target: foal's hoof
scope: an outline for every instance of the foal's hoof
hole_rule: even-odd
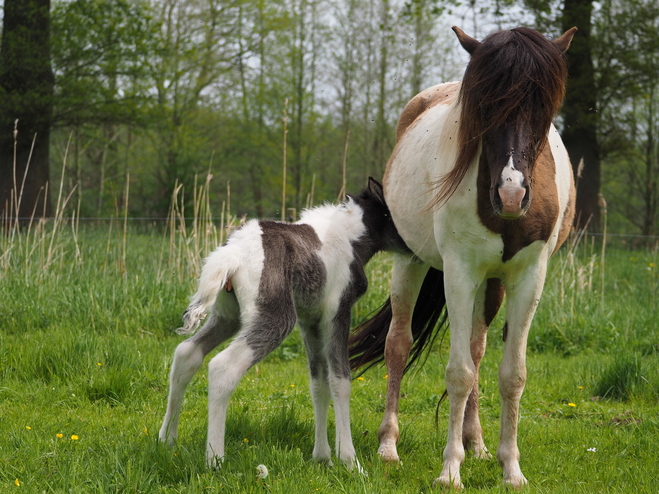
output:
[[[172,436],[164,435],[160,434],[159,437],[159,441],[164,444],[168,446],[172,447],[176,445],[176,438]]]
[[[347,469],[352,472],[355,472],[365,477],[369,477],[367,473],[363,468],[357,458],[353,458],[353,459],[348,461],[344,461],[344,463]]]
[[[225,458],[214,455],[208,455],[206,461],[208,470],[220,470],[223,462]]]
[[[333,467],[333,463],[331,459],[327,457],[314,457],[313,459],[317,464],[322,465],[329,467]]]

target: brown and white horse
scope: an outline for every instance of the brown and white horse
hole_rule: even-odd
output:
[[[503,359],[499,369],[499,388],[502,402],[500,439],[496,456],[503,469],[503,483],[518,488],[528,483],[519,466],[517,434],[519,404],[526,380],[525,353],[529,328],[543,289],[548,259],[567,238],[574,214],[574,183],[568,154],[552,122],[563,101],[567,76],[565,53],[577,28],[573,28],[552,42],[529,27],[497,32],[480,42],[454,27],[458,40],[471,56],[463,81],[436,85],[415,96],[402,111],[397,131],[397,142],[384,176],[385,196],[397,229],[415,256],[397,255],[394,264],[390,299],[378,314],[355,330],[350,343],[353,369],[385,358],[389,378],[385,413],[379,432],[379,453],[385,461],[398,461],[398,404],[401,380],[411,351],[413,361],[436,333],[436,325],[445,304],[450,324],[450,354],[445,377],[450,404],[447,442],[442,471],[436,483],[461,488],[460,468],[468,448],[478,457],[489,457],[478,416],[478,370],[485,349],[487,329],[508,294]]]

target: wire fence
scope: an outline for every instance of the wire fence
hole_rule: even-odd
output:
[[[626,233],[600,232],[585,232],[580,234],[586,239],[599,240],[605,239],[607,243],[612,241],[623,246],[636,247],[652,247],[659,248],[659,235],[646,235]],[[64,218],[64,221],[73,221],[81,223],[91,224],[96,223],[100,224],[110,222],[122,222],[126,221],[133,226],[137,226],[145,228],[160,228],[165,226],[172,221],[171,217],[153,216],[155,217],[143,216],[136,217],[129,215],[125,217],[78,217]],[[47,221],[55,220],[55,217],[34,218],[24,217],[2,217],[2,223],[8,222],[10,224],[17,221],[20,223],[26,223],[30,221]],[[187,222],[212,222],[219,226],[224,218],[213,216],[211,217],[186,217],[177,219]],[[281,221],[279,217],[258,218],[262,220]],[[296,218],[290,214],[288,220],[291,221]]]

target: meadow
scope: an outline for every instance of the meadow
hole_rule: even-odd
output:
[[[131,227],[123,219],[99,226],[81,226],[74,220],[56,220],[9,231],[0,241],[0,492],[281,493],[411,493],[432,491],[432,481],[440,474],[448,411],[447,403],[437,405],[443,390],[443,371],[448,355],[446,342],[437,344],[424,367],[412,370],[402,385],[400,465],[382,464],[377,455],[377,431],[383,410],[387,376],[384,367],[373,368],[353,381],[351,409],[354,443],[366,475],[312,463],[313,419],[304,348],[297,330],[264,361],[250,370],[234,393],[228,415],[226,460],[220,471],[207,471],[204,459],[207,377],[203,367],[190,385],[184,404],[177,447],[160,445],[156,436],[165,410],[169,368],[174,347],[184,339],[173,332],[195,286],[201,257],[222,239],[226,225],[187,224],[173,216],[167,230]],[[519,442],[522,468],[530,483],[529,492],[657,492],[659,473],[656,445],[659,440],[659,336],[657,318],[659,295],[659,257],[656,249],[629,250],[610,246],[604,252],[600,240],[575,239],[552,259],[544,295],[529,337],[527,387],[522,399]],[[481,410],[486,442],[491,452],[497,451],[499,409],[497,367],[502,355],[501,314],[492,326],[481,373]],[[370,290],[354,309],[354,322],[358,322],[387,298],[391,258],[381,254],[369,264]],[[495,459],[481,460],[468,456],[461,472],[466,492],[500,492],[501,471]],[[256,477],[258,464],[266,465],[270,474],[264,479]]]

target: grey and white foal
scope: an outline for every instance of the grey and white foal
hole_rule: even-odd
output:
[[[369,178],[369,186],[357,196],[349,196],[340,205],[326,205],[305,211],[298,222],[291,224],[269,221],[251,220],[234,233],[205,260],[197,291],[183,316],[184,326],[177,331],[181,334],[194,333],[205,313],[209,314],[201,330],[176,348],[170,376],[170,389],[166,414],[159,435],[161,441],[172,443],[177,439],[178,420],[186,387],[208,353],[225,340],[235,335],[229,346],[209,362],[207,463],[209,467],[217,466],[224,456],[225,420],[230,396],[247,370],[279,346],[298,321],[308,354],[315,419],[314,461],[332,463],[327,433],[327,423],[330,398],[334,401],[336,428],[336,456],[350,468],[357,464],[349,422],[350,370],[347,345],[352,306],[368,288],[364,266],[376,252],[381,250],[402,251],[407,250],[392,221],[379,183]]]

